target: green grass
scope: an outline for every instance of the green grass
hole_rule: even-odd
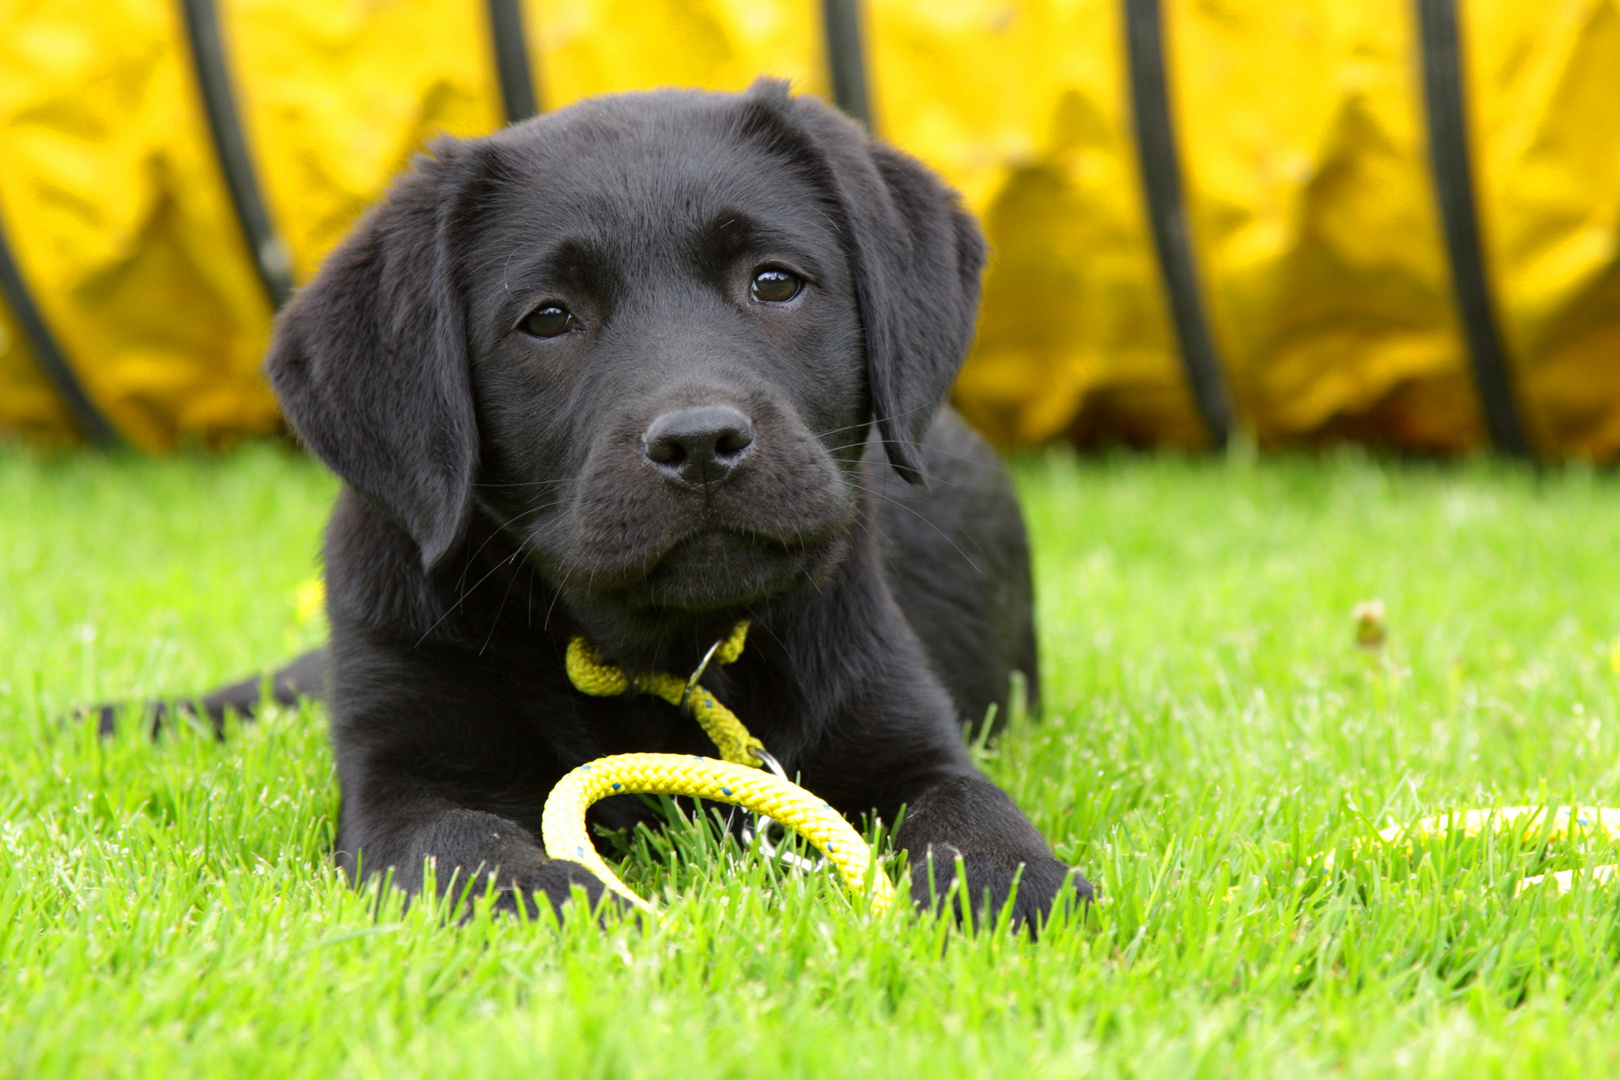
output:
[[[304,459],[257,446],[224,458],[158,461],[0,454],[0,1073],[19,1076],[1025,1077],[1604,1076],[1620,1070],[1620,886],[1512,894],[1520,876],[1620,859],[1612,846],[1446,839],[1412,850],[1363,842],[1375,830],[1453,808],[1526,802],[1620,804],[1620,478],[1571,469],[1544,475],[1484,462],[1444,468],[1335,456],[1307,461],[1031,458],[1018,467],[1035,535],[1046,673],[1046,717],[1019,724],[983,758],[1065,857],[1098,881],[1107,902],[1034,944],[1004,933],[968,937],[927,919],[857,917],[826,875],[783,877],[722,850],[700,829],[631,841],[627,876],[670,910],[660,928],[480,921],[461,929],[349,890],[327,863],[337,797],[320,709],[280,713],[219,743],[187,729],[153,745],[132,731],[106,742],[60,718],[75,702],[200,689],[320,640],[321,626],[297,620],[295,588],[315,572],[318,532],[335,485]],[[1376,596],[1388,605],[1389,643],[1375,654],[1354,647],[1351,606]]]

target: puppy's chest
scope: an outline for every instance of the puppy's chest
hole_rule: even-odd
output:
[[[577,765],[605,755],[629,753],[660,753],[713,755],[716,749],[696,721],[660,699],[644,694],[603,698],[591,697],[569,689],[563,715],[539,720],[545,734],[554,743],[565,766]]]
[[[716,756],[717,748],[698,720],[654,694],[633,692],[611,696],[592,696],[573,687],[563,673],[532,669],[522,672],[509,669],[502,687],[529,738],[544,743],[563,771],[613,753],[660,753]],[[738,678],[728,670],[705,679],[705,685],[738,716],[744,725],[781,759],[794,755],[802,744],[796,725],[787,721],[793,712],[788,699],[768,677]]]

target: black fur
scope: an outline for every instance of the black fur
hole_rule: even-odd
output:
[[[562,903],[577,882],[598,898],[603,888],[577,864],[547,858],[536,840],[544,797],[566,770],[604,754],[635,751],[713,753],[698,725],[653,697],[587,698],[568,685],[562,652],[577,631],[628,669],[684,672],[742,615],[754,619],[746,652],[705,682],[805,785],[848,816],[906,817],[895,841],[912,855],[914,897],[928,903],[930,870],[941,892],[960,857],[974,904],[1001,907],[1019,875],[1015,918],[1033,924],[1063,897],[1090,898],[1011,802],[969,763],[961,726],[1005,698],[1011,669],[1036,677],[1027,558],[1017,503],[992,453],[941,403],[972,337],[984,245],[972,220],[933,174],[821,105],[764,82],[743,96],[674,91],[594,100],[476,141],[439,143],[362,223],[281,316],[266,370],[296,432],[346,483],[326,537],[332,720],[343,799],[338,859],[354,875],[391,870],[400,887],[419,889],[426,858],[436,860],[439,881],[495,873],[500,904]],[[747,419],[749,443],[719,465],[675,474],[642,443],[652,422],[694,409]],[[749,284],[761,266],[791,270],[807,284],[786,303],[755,300]],[[519,324],[546,304],[571,310],[579,328],[553,337],[531,336]],[[594,820],[621,828],[648,818],[637,799],[600,802]]]

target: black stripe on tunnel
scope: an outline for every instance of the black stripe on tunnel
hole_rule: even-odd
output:
[[[869,131],[873,130],[865,55],[862,39],[859,0],[821,0],[828,69],[835,103],[846,114],[859,122]]]
[[[1464,328],[1474,379],[1492,444],[1502,453],[1526,459],[1533,456],[1520,414],[1484,262],[1469,148],[1456,0],[1417,0],[1423,86],[1434,184],[1450,262],[1453,293]]]
[[[501,94],[507,122],[514,123],[537,115],[540,111],[536,87],[530,61],[521,0],[487,0],[491,38]]]
[[[1164,53],[1164,35],[1159,0],[1124,0],[1131,96],[1138,153],[1156,254],[1193,399],[1214,447],[1224,447],[1232,434],[1233,416],[1219,354],[1212,336],[1191,246],[1180,166],[1170,108]]]
[[[292,294],[290,251],[272,223],[255,173],[245,133],[237,109],[217,13],[213,0],[181,0],[188,40],[214,146],[227,183],[236,216],[251,250],[257,272],[272,308],[279,309]]]
[[[86,438],[94,444],[106,447],[119,445],[121,441],[115,429],[89,398],[36,303],[6,238],[3,223],[0,223],[0,289],[38,363]]]

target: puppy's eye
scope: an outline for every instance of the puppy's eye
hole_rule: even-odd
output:
[[[793,299],[799,292],[802,286],[801,278],[789,272],[778,269],[768,269],[756,273],[751,282],[751,294],[754,299],[763,302],[780,303]]]
[[[530,312],[519,325],[523,332],[536,337],[551,338],[579,328],[577,318],[566,309],[557,305],[547,305]]]

